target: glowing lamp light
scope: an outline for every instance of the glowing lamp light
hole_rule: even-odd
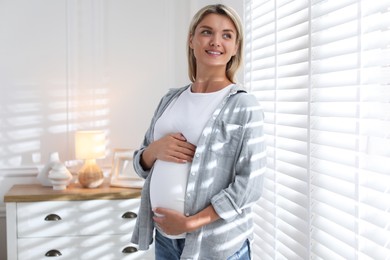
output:
[[[83,187],[88,188],[97,188],[103,183],[104,179],[103,171],[101,169],[96,163],[96,159],[104,158],[105,154],[105,135],[103,131],[77,131],[75,134],[75,149],[76,159],[80,159],[85,160],[84,164],[80,170],[78,174],[78,178],[79,182]]]

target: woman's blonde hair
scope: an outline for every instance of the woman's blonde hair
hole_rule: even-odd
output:
[[[194,35],[196,28],[201,21],[209,14],[216,14],[225,16],[229,18],[233,23],[237,32],[236,43],[238,46],[236,55],[231,57],[231,60],[227,63],[226,68],[226,76],[230,81],[235,82],[235,75],[240,66],[242,62],[243,40],[243,33],[242,24],[239,16],[233,9],[222,4],[217,4],[213,5],[208,5],[199,10],[194,16],[190,24],[187,42],[188,71],[190,80],[193,82],[195,81],[197,73],[196,64],[196,60],[193,49],[190,46],[190,38]]]

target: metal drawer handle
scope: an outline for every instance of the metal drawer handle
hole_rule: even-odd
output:
[[[55,249],[53,249],[49,251],[44,255],[47,257],[57,257],[62,255],[60,251]]]
[[[125,212],[122,216],[122,218],[127,219],[132,219],[137,218],[137,214],[133,212]]]
[[[122,251],[122,253],[127,254],[134,253],[138,251],[137,248],[136,248],[132,246],[127,246],[129,247],[125,247]]]
[[[44,220],[47,221],[57,221],[62,220],[61,217],[56,214],[50,214],[46,216]]]

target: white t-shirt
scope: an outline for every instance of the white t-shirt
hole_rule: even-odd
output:
[[[156,121],[154,132],[154,140],[157,140],[171,133],[182,133],[189,143],[197,145],[200,136],[207,122],[210,118],[217,107],[227,95],[232,85],[216,92],[208,93],[191,93],[191,86],[183,92],[178,98],[171,102],[160,118]],[[150,196],[152,208],[159,207],[167,208],[175,210],[184,214],[184,205],[187,180],[191,165],[191,163],[176,163],[157,160],[154,165],[150,186]],[[185,237],[185,233],[174,237],[163,234],[168,237],[176,239]]]

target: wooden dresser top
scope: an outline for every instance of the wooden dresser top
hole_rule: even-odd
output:
[[[39,184],[23,184],[19,185],[14,185],[4,196],[4,202],[26,202],[49,201],[62,201],[85,200],[99,200],[128,199],[139,198],[141,194],[141,189],[131,188],[112,187],[107,184],[103,184],[100,188],[83,188],[78,184],[70,184],[66,190],[58,191],[50,187],[43,186]]]

